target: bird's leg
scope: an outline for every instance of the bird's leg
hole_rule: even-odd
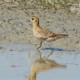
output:
[[[54,51],[52,47],[51,46],[50,44],[49,46],[51,50],[50,54],[46,57],[48,58],[51,54],[52,56],[53,51]]]
[[[49,45],[50,49],[52,50],[54,49],[50,46],[52,45]]]
[[[42,54],[40,50],[38,49],[36,49],[35,53],[39,54],[41,60],[41,58]]]
[[[40,53],[40,58],[41,60],[41,56],[42,54],[40,50],[37,51]]]
[[[40,41],[40,43],[38,47],[37,48],[37,49],[41,48],[42,44],[42,41]]]
[[[48,54],[47,59],[51,54],[52,56],[53,50],[53,49],[51,49],[51,51],[49,55]]]

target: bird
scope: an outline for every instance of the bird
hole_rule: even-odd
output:
[[[40,72],[52,69],[57,68],[66,68],[66,65],[58,63],[54,60],[42,58],[40,59],[38,59],[33,62],[30,69],[30,73],[28,77],[28,80],[36,80],[37,74]]]
[[[63,38],[68,36],[68,34],[63,34],[55,33],[52,31],[46,28],[40,26],[39,22],[39,18],[36,16],[32,16],[30,19],[31,23],[32,21],[33,27],[33,33],[35,37],[41,40],[40,45],[37,49],[39,49],[42,45],[43,40],[49,41],[53,41],[59,39],[59,38]]]

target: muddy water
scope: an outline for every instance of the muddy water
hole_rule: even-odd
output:
[[[37,74],[36,75],[36,79],[39,80],[79,80],[80,78],[80,15],[76,14],[68,13],[64,10],[60,10],[56,11],[53,9],[52,10],[48,9],[34,9],[20,10],[6,7],[3,3],[4,6],[0,6],[0,80],[27,80],[27,79],[30,74],[31,67],[35,60],[42,58],[52,60],[59,64],[66,65],[66,68],[52,68],[48,70],[42,71]],[[38,50],[36,49],[37,45],[41,42],[33,36],[32,29],[32,25],[30,21],[29,20],[31,16],[35,16],[39,17],[40,21],[40,25],[45,27],[57,33],[67,33],[69,36],[66,38],[51,42],[50,44],[51,44],[52,49],[49,48],[48,44],[45,44],[45,42],[40,50]]]
[[[35,49],[37,48],[31,45],[27,45],[21,42],[17,43],[13,42],[1,42],[0,47],[1,45],[0,50],[0,80],[27,80],[27,79],[29,75],[31,70],[31,66],[34,62],[36,60],[41,58],[53,60],[59,64],[62,64],[67,66],[64,68],[60,68],[54,67],[48,70],[42,71],[40,71],[37,75],[36,80],[65,80],[63,79],[68,80],[77,80],[75,79],[79,80],[80,78],[80,51],[76,50],[64,50],[54,49],[54,50],[51,55],[49,55],[51,51],[52,50],[46,49],[47,50],[43,49],[37,50]],[[39,63],[39,65],[38,68],[40,65]],[[43,64],[44,66],[44,63]]]

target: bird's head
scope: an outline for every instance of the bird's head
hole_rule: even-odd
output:
[[[34,16],[30,18],[30,21],[34,24],[40,25],[39,24],[39,18],[38,18],[35,16]]]

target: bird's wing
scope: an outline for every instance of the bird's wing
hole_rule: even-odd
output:
[[[39,27],[41,28],[37,31],[40,33],[41,37],[46,39],[47,38],[55,36],[55,35],[56,34],[51,31],[42,27]]]

